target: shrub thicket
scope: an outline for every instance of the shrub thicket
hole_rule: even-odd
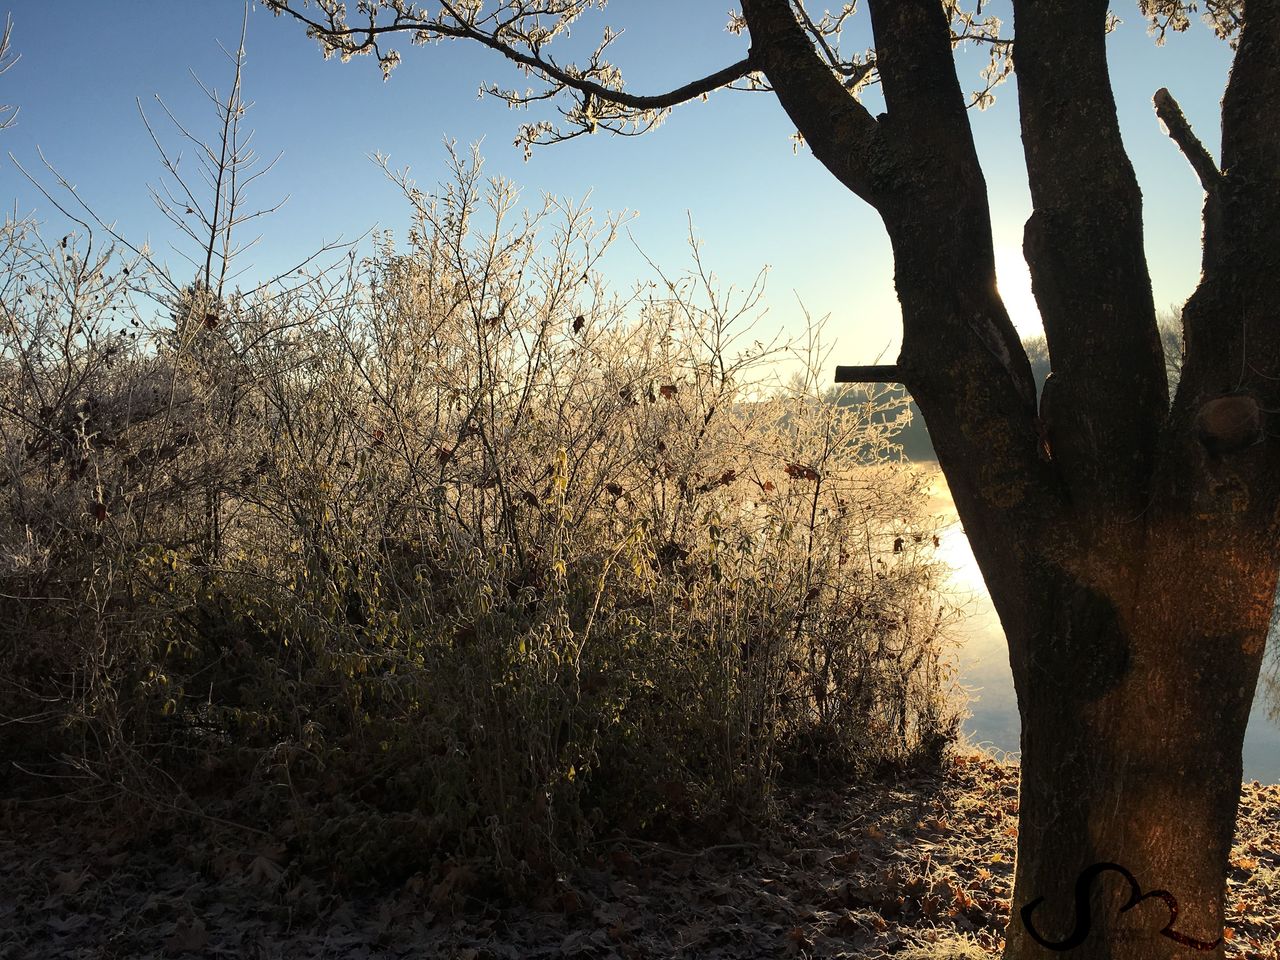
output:
[[[824,399],[821,370],[805,369],[789,387],[768,386],[775,353],[746,334],[760,291],[724,296],[701,268],[622,298],[607,291],[594,268],[619,225],[557,200],[523,213],[510,184],[482,179],[477,160],[454,157],[454,179],[432,197],[401,181],[415,216],[403,250],[383,235],[367,260],[252,292],[217,296],[201,281],[165,297],[146,258],[122,258],[75,237],[47,244],[29,222],[3,225],[0,414],[0,706],[8,741],[27,770],[55,760],[88,780],[181,808],[213,795],[233,795],[241,815],[355,879],[391,879],[449,858],[483,858],[510,881],[536,874],[604,827],[637,830],[761,808],[784,769],[854,770],[937,755],[956,731],[921,476],[891,457],[897,419],[874,396],[854,405]]]

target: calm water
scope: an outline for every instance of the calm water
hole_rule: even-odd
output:
[[[951,588],[969,601],[966,620],[956,629],[961,642],[959,653],[961,684],[970,694],[970,716],[963,726],[971,741],[1013,754],[1019,749],[1020,724],[1004,635],[982,581],[943,479],[935,480],[931,511],[951,521],[941,536],[940,555],[953,569]],[[1258,697],[1253,707],[1243,749],[1244,778],[1268,783],[1280,783],[1280,726],[1268,720],[1264,703]]]

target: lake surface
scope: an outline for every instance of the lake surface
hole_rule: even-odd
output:
[[[971,742],[1016,755],[1019,748],[1020,724],[1004,635],[943,479],[940,474],[934,481],[929,510],[948,524],[940,534],[939,557],[951,567],[950,590],[968,603],[965,620],[953,628],[959,640],[960,683],[970,695],[970,716],[962,726]],[[1244,779],[1280,784],[1280,726],[1268,719],[1265,703],[1259,696],[1253,706],[1243,748]]]

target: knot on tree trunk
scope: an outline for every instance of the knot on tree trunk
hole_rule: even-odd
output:
[[[1232,393],[1209,400],[1201,406],[1195,417],[1195,431],[1198,440],[1213,457],[1238,451],[1262,442],[1263,438],[1262,412],[1256,399],[1246,393]]]

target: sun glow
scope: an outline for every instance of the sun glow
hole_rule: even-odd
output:
[[[928,512],[940,520],[939,545],[936,558],[949,567],[946,588],[961,595],[983,596],[987,592],[984,580],[957,514],[955,505],[944,476],[939,471],[931,478],[928,490]]]
[[[998,246],[995,251],[998,287],[1011,319],[1020,336],[1025,339],[1041,335],[1043,331],[1040,314],[1032,291],[1030,274],[1020,249],[1010,246]]]

